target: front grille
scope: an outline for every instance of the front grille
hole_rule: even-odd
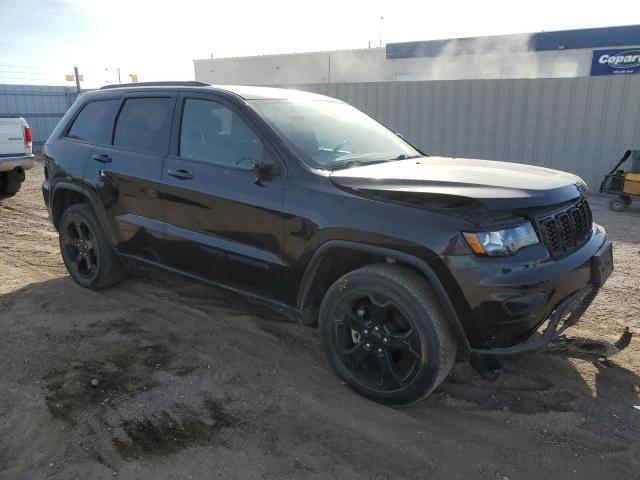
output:
[[[581,198],[580,200],[564,210],[542,218],[538,220],[538,224],[542,239],[549,250],[552,256],[556,257],[568,252],[580,246],[586,241],[590,234],[592,229],[592,214],[586,198]]]

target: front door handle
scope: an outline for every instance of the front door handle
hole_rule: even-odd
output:
[[[168,170],[168,175],[172,176],[179,179],[191,179],[193,178],[193,174],[189,173],[187,170],[181,169],[179,170]]]
[[[111,157],[105,154],[95,154],[93,155],[92,156],[93,160],[103,163],[108,163],[112,162],[112,161]]]

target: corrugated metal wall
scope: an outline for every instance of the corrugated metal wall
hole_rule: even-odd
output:
[[[588,182],[592,191],[597,190],[603,175],[611,169],[627,148],[640,148],[640,75],[555,79],[477,80],[300,85],[293,87],[335,97],[354,105],[405,137],[409,141],[430,154],[511,161],[549,167],[576,173]]]
[[[0,85],[0,116],[11,116],[24,117],[32,128],[34,150],[39,151],[51,132],[67,110],[73,103],[77,96],[75,89],[66,87],[50,86],[4,85]]]

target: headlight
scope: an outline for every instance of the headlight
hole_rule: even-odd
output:
[[[533,227],[529,222],[516,227],[496,231],[480,232],[463,232],[463,236],[475,254],[483,256],[500,256],[513,254],[522,248],[539,242],[537,235]]]

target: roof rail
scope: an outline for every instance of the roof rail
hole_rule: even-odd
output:
[[[174,86],[210,86],[210,84],[198,81],[158,81],[156,82],[142,82],[119,84],[106,85],[101,87],[100,90],[105,89],[124,88],[142,86],[165,86],[169,87]]]

